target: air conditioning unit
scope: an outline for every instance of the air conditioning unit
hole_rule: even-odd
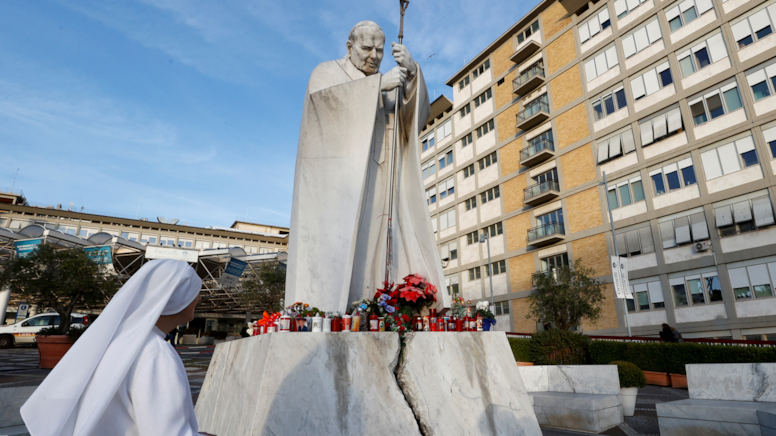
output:
[[[703,241],[695,243],[695,250],[698,252],[706,251],[710,249],[711,249],[712,245],[711,246],[711,241]]]

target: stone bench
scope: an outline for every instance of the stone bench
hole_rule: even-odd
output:
[[[776,363],[756,363],[754,364],[691,364],[685,365],[690,399],[656,404],[661,436],[674,436],[695,434],[776,436]]]
[[[583,366],[529,366],[519,367],[520,374],[530,398],[540,425],[548,427],[599,433],[621,424],[623,420],[618,373],[616,365],[587,365]]]

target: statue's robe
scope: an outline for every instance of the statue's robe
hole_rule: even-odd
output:
[[[391,156],[393,140],[395,92],[381,93],[381,74],[366,76],[346,58],[319,64],[311,75],[305,98],[296,163],[286,282],[286,305],[302,302],[326,311],[345,311],[353,301],[374,296],[376,289],[381,288],[385,275]],[[399,284],[407,274],[417,273],[426,277],[438,290],[438,307],[450,307],[450,299],[444,285],[444,277],[426,202],[419,161],[418,135],[429,115],[430,107],[424,79],[418,66],[416,76],[402,88],[408,91],[400,106],[393,216],[393,280]]]

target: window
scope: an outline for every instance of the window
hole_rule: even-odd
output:
[[[769,146],[771,153],[771,158],[776,158],[776,126],[769,129],[763,130],[763,134],[765,141]]]
[[[501,261],[491,263],[491,267],[493,271],[493,275],[498,275],[506,272],[506,265],[505,260],[501,260]],[[486,267],[486,276],[490,276],[488,269]]]
[[[537,226],[544,226],[552,224],[563,224],[563,213],[561,208],[552,212],[542,215],[536,217]]]
[[[179,239],[177,245],[182,248],[192,248],[193,246],[193,241],[191,240]]]
[[[533,178],[534,182],[541,184],[541,183],[545,183],[551,181],[558,181],[557,168],[554,168],[537,176]]]
[[[495,126],[495,122],[493,118],[491,120],[485,123],[476,129],[476,133],[478,139],[489,132],[494,130]]]
[[[503,227],[501,222],[489,226],[482,229],[482,233],[488,235],[489,239],[503,234]]]
[[[433,148],[435,143],[435,139],[434,132],[431,132],[430,134],[425,137],[421,140],[422,144],[422,149],[424,152],[431,148]]]
[[[462,108],[459,112],[460,118],[462,118],[469,114],[471,110],[471,108],[470,104],[468,104]]]
[[[477,205],[476,196],[472,197],[472,198],[465,200],[465,210],[468,211],[477,207]]]
[[[734,38],[738,45],[739,50],[773,33],[774,27],[774,23],[776,23],[776,4],[772,4],[766,8],[764,7],[745,18],[731,25]]]
[[[654,68],[649,69],[641,75],[631,80],[631,84],[634,100],[639,100],[658,91],[664,87],[673,83],[669,65],[667,61]]]
[[[456,273],[455,275],[445,276],[445,281],[448,293],[448,295],[453,295],[458,294],[459,290],[459,279]]]
[[[663,218],[658,221],[662,238],[662,244],[664,249],[672,248],[678,246],[709,239],[709,234],[706,222],[705,215],[702,211],[691,211]]]
[[[489,89],[488,90],[482,93],[482,94],[475,98],[474,102],[475,104],[475,108],[481,106],[479,105],[483,104],[492,97],[492,91],[493,90]]]
[[[470,133],[468,134],[462,138],[461,143],[461,147],[463,148],[473,143],[473,135],[474,134]]]
[[[509,301],[506,301],[502,302],[497,302],[493,305],[495,306],[494,311],[494,315],[498,316],[501,315],[508,315],[510,312],[510,308]]]
[[[776,64],[772,64],[767,67],[758,70],[747,74],[747,81],[752,91],[755,102],[775,94],[776,92]]]
[[[738,91],[737,84],[734,82],[712,91],[689,102],[690,110],[693,117],[694,124],[697,126],[705,123],[710,120],[726,114],[741,108],[742,104],[740,95]]]
[[[467,76],[460,80],[458,84],[459,88],[459,90],[463,90],[463,88],[469,85],[470,81],[470,79],[468,75]]]
[[[521,121],[529,118],[538,113],[542,111],[549,113],[548,97],[546,93],[539,97],[529,102],[524,104],[524,107],[522,111],[518,113],[518,120]]]
[[[686,77],[707,66],[728,57],[727,50],[721,32],[716,34],[684,51],[677,54],[677,57],[683,77]]]
[[[588,83],[597,77],[602,75],[619,64],[619,62],[615,44],[606,49],[600,52],[585,62],[586,79]]]
[[[175,238],[173,237],[166,237],[164,236],[160,238],[160,245],[165,246],[175,246]]]
[[[714,209],[716,225],[720,236],[728,236],[758,230],[770,226],[774,224],[774,214],[768,194],[749,199],[734,199],[732,204],[714,205]]]
[[[674,278],[669,280],[674,298],[675,307],[694,305],[703,305],[718,301],[722,301],[722,292],[717,272],[705,274]]]
[[[524,30],[520,32],[517,36],[518,44],[520,44],[530,37],[530,36],[539,31],[539,25],[538,20],[536,20]]]
[[[496,186],[480,194],[480,203],[484,205],[488,202],[500,197],[499,187]]]
[[[433,159],[422,166],[422,173],[423,179],[425,179],[429,177],[434,175],[436,171],[436,164],[434,159]]]
[[[77,227],[68,225],[59,224],[57,227],[57,230],[62,233],[70,235],[76,235]]]
[[[439,158],[439,169],[440,171],[449,165],[452,165],[453,161],[453,153],[452,149],[449,149],[448,151],[442,154]]]
[[[618,254],[621,257],[631,257],[654,252],[654,246],[652,234],[650,225],[633,230],[621,232],[619,232],[616,237]]]
[[[769,263],[738,268],[732,268],[728,270],[732,286],[736,300],[765,298],[773,296],[773,288],[769,273],[776,273],[776,263]]]
[[[636,284],[630,286],[634,299],[626,299],[626,302],[629,312],[639,312],[665,308],[662,286],[660,281],[652,281],[652,282]]]
[[[458,258],[457,247],[457,243],[458,242],[454,241],[447,244],[441,245],[441,260],[445,261],[448,260],[454,260]]]
[[[467,241],[467,245],[470,245],[479,243],[479,231],[473,231],[475,232],[471,232],[466,235]]]
[[[651,45],[662,39],[662,35],[657,17],[655,17],[644,25],[622,38],[623,51],[626,58],[629,58],[645,49]]]
[[[217,249],[226,248],[229,246],[225,243],[219,242],[213,242],[212,247],[213,245],[213,249]]]
[[[157,235],[143,234],[142,233],[140,240],[140,242],[144,244],[153,245],[157,244],[158,239],[159,240]]]
[[[683,124],[680,107],[676,107],[668,112],[658,115],[648,120],[639,123],[639,127],[642,147],[644,147],[680,132],[683,130]]]
[[[612,91],[605,94],[600,98],[593,101],[592,106],[596,121],[606,117],[623,108],[627,107],[627,103],[623,87],[619,87]]]
[[[526,156],[521,156],[522,160],[546,149],[554,150],[554,147],[552,131],[553,130],[549,129],[547,131],[543,132],[532,138],[528,140],[528,149],[521,151],[521,155],[526,154]],[[529,153],[523,153],[526,151]]]
[[[655,197],[671,191],[680,189],[697,183],[691,158],[687,158],[680,161],[650,172],[649,175],[652,181]]]
[[[599,165],[610,160],[632,152],[636,150],[634,136],[631,127],[626,130],[618,133],[614,135],[598,141],[598,163]]]
[[[126,232],[121,232],[121,237],[130,241],[137,242],[140,236],[136,233]]]
[[[677,30],[693,21],[699,16],[708,11],[713,9],[713,5],[711,0],[686,0],[665,11],[666,19],[668,21],[671,32],[675,32]]]
[[[91,228],[81,227],[78,232],[78,236],[82,238],[88,238],[92,236],[97,233],[98,233],[97,229],[93,228]],[[141,242],[143,242],[142,239]]]
[[[569,266],[569,261],[567,252],[547,258],[541,259],[542,273],[547,273],[566,266]]]
[[[746,167],[758,164],[758,161],[753,140],[751,136],[747,136],[735,141],[728,142],[720,146],[713,145],[711,149],[707,148],[701,150],[701,157],[707,181],[726,175],[736,172]]]
[[[472,281],[477,280],[481,278],[481,272],[480,267],[476,267],[468,270],[469,277],[469,281]]]
[[[587,21],[581,24],[578,28],[580,39],[580,43],[583,44],[591,38],[595,36],[603,30],[611,26],[608,8],[605,5],[598,13]]]
[[[440,140],[445,138],[451,135],[452,133],[452,120],[449,120],[444,123],[438,128],[437,129],[437,133]]]
[[[497,151],[496,153],[495,151],[490,154],[479,160],[479,169],[482,170],[488,167],[497,162]]]
[[[431,189],[426,190],[427,203],[428,205],[435,204],[436,202],[436,187],[429,188]]]
[[[622,18],[645,2],[650,0],[616,0],[614,3],[615,12],[619,20]]]
[[[464,179],[474,175],[475,173],[475,167],[473,163],[463,169],[463,173]]]
[[[489,60],[486,60],[485,62],[478,67],[473,71],[473,78],[475,79],[477,78],[487,70],[490,68],[490,64]]]
[[[444,230],[455,226],[456,222],[456,217],[455,210],[456,209],[452,208],[440,214],[440,230]]]
[[[640,175],[631,179],[622,181],[609,186],[608,195],[610,209],[612,210],[632,204],[641,201],[645,199],[641,178]]]
[[[197,240],[195,243],[195,248],[202,250],[207,249],[209,249],[211,244],[210,243],[209,241],[205,241]]]
[[[454,184],[454,177],[450,177],[443,182],[439,185],[439,199],[441,200],[453,195],[455,191]]]

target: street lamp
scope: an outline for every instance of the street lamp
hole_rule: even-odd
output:
[[[484,232],[485,233],[481,233],[479,243],[487,243],[487,247],[488,261],[487,268],[489,279],[490,284],[491,306],[491,311],[495,313],[495,308],[493,292],[492,273],[491,264],[490,247],[488,230],[486,228]]]

